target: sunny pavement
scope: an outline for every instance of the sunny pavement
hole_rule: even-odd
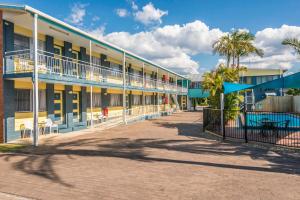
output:
[[[38,148],[29,147],[18,153],[6,153],[0,154],[0,191],[4,194],[14,194],[23,198],[44,199],[118,199],[122,200],[163,199],[265,199],[300,199],[300,156],[296,153],[273,152],[266,149],[259,149],[241,144],[231,143],[225,143],[203,137],[202,128],[202,112],[183,112],[154,120],[144,121],[100,131],[96,129],[85,131],[81,134],[69,134],[44,140]]]

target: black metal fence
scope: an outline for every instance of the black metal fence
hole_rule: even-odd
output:
[[[203,129],[214,133],[220,135],[225,138],[234,138],[244,140],[245,142],[252,141],[284,146],[292,147],[296,147],[300,148],[300,113],[269,112],[255,111],[250,111],[224,110],[223,114],[224,124],[223,128],[221,125],[221,110],[208,108],[203,109]]]

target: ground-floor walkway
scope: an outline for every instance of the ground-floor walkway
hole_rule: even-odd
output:
[[[300,158],[299,154],[273,152],[266,149],[258,149],[241,144],[225,143],[203,137],[202,130],[202,112],[183,112],[153,120],[115,127],[108,130],[94,130],[84,131],[84,134],[77,134],[52,138],[48,138],[42,145],[37,148],[28,147],[19,153],[7,153],[0,154],[0,193],[0,197],[11,199],[13,196],[2,194],[7,193],[29,198],[40,199],[123,199],[131,200],[136,199],[265,199],[300,199]]]

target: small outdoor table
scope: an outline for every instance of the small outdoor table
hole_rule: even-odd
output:
[[[267,120],[263,120],[261,121],[262,125],[262,134],[265,138],[266,134],[265,136],[265,130],[272,130],[272,132],[277,129],[276,124],[280,123],[277,121],[271,120],[265,119]]]

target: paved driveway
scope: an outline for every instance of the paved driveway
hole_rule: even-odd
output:
[[[262,199],[300,199],[300,154],[293,154],[275,153],[271,151],[253,148],[238,144],[224,143],[202,137],[201,130],[201,112],[185,112],[155,120],[140,122],[103,131],[91,130],[82,132],[85,134],[69,134],[65,136],[47,139],[44,144],[35,149],[31,147],[14,154],[0,154],[0,192],[18,195],[24,197],[40,199],[137,199]]]

